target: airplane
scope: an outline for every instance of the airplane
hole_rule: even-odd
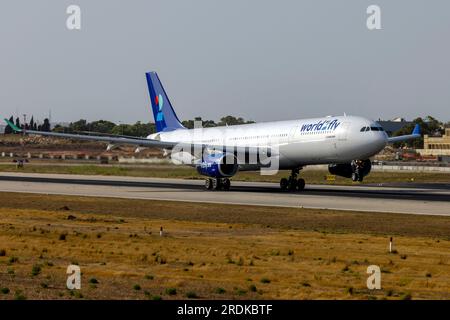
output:
[[[387,144],[421,137],[420,126],[416,125],[411,134],[390,138],[378,123],[359,116],[330,116],[317,118],[255,123],[220,127],[187,129],[180,122],[156,72],[146,72],[149,95],[157,132],[142,138],[134,138],[123,136],[113,136],[59,133],[55,132],[45,132],[21,129],[17,127],[7,119],[4,120],[14,131],[29,134],[83,140],[99,141],[108,143],[108,149],[120,145],[134,145],[138,148],[155,147],[171,153],[172,160],[195,167],[200,174],[206,176],[205,185],[206,190],[230,190],[230,179],[239,171],[253,171],[271,167],[274,162],[277,170],[291,170],[290,176],[280,180],[280,189],[290,191],[302,191],[305,187],[305,180],[297,176],[306,165],[327,164],[331,174],[350,178],[354,181],[360,181],[371,172],[371,157],[383,150]]]

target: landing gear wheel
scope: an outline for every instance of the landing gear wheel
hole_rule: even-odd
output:
[[[282,178],[280,181],[280,186],[281,190],[286,190],[288,186],[288,180],[286,178]]]
[[[299,178],[301,179],[298,179],[297,184],[297,189],[300,191],[304,190],[305,186],[305,180],[303,178]]]
[[[205,187],[207,190],[211,190],[213,186],[213,180],[209,178],[205,180]]]
[[[215,190],[220,190],[222,186],[221,184],[221,180],[217,178],[216,179],[212,179],[212,189]]]
[[[295,191],[297,188],[297,179],[290,179],[289,184],[289,190],[291,191]]]
[[[230,180],[227,178],[225,178],[224,180],[223,178],[222,185],[223,190],[228,191],[230,188],[230,184],[231,186]]]
[[[353,179],[351,180],[355,182],[359,180],[359,175],[355,172],[353,172],[351,178]]]

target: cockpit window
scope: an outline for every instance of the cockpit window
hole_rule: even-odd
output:
[[[370,127],[366,127],[366,131],[365,129],[366,132],[370,130]]]
[[[364,132],[366,129],[366,127],[362,127],[360,131],[360,132]]]
[[[379,128],[377,127],[370,127],[371,131],[379,131]]]

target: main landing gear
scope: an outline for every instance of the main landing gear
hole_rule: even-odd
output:
[[[301,168],[296,168],[291,171],[291,175],[287,178],[282,178],[280,181],[280,186],[282,190],[296,191],[297,190],[301,191],[304,190],[305,186],[305,180],[302,178],[297,179],[297,177]]]
[[[364,176],[361,171],[364,169],[364,161],[359,160],[355,160],[351,163],[353,171],[351,176],[352,180],[352,181],[356,182],[357,181],[362,182],[364,177]]]
[[[230,188],[231,183],[229,179],[227,178],[209,178],[205,180],[205,188],[208,190],[223,190],[228,191]]]

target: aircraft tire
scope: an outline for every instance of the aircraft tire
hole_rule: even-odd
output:
[[[225,178],[224,180],[223,178],[222,185],[223,190],[228,191],[230,189],[231,183],[229,179],[227,178]]]
[[[288,186],[288,180],[286,178],[282,178],[280,181],[280,186],[281,190],[286,190]]]
[[[298,179],[297,184],[297,188],[299,191],[303,191],[305,188],[305,180],[303,178],[299,178],[301,179]]]
[[[210,178],[209,178],[205,180],[205,187],[207,190],[211,190],[213,186],[213,180]]]

